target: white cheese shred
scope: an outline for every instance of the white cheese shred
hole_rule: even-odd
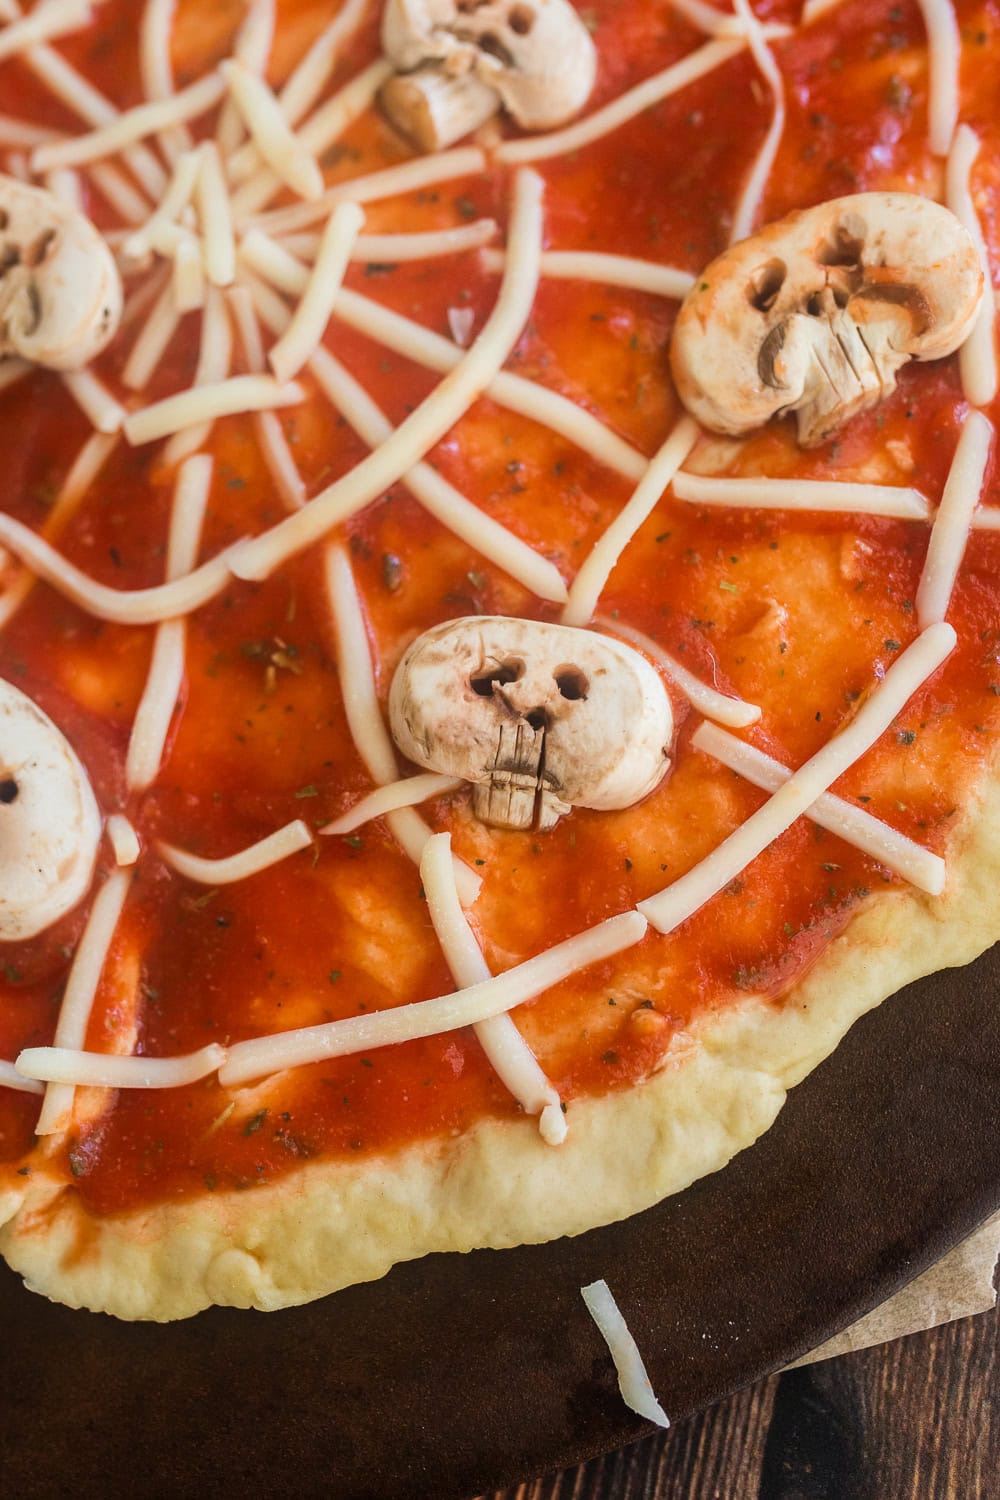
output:
[[[130,870],[120,869],[112,872],[95,897],[69,971],[55,1030],[54,1045],[60,1048],[82,1049],[86,1039],[87,1028],[101,976],[132,878]],[[74,1092],[72,1084],[51,1083],[47,1088],[35,1133],[40,1136],[56,1133],[66,1128],[72,1116]]]
[[[88,0],[44,0],[29,15],[0,28],[0,61],[6,60],[42,42],[80,30],[92,21],[92,10]]]
[[[15,1064],[7,1061],[0,1061],[0,1088],[6,1088],[21,1092],[39,1095],[45,1093],[44,1084],[34,1079],[23,1076],[16,1068]]]
[[[93,1053],[59,1046],[29,1048],[21,1051],[15,1067],[25,1082],[36,1079],[47,1081],[51,1088],[80,1086],[119,1089],[161,1089],[182,1087],[199,1081],[217,1071],[226,1060],[226,1048],[213,1042],[193,1053],[167,1058]]]
[[[455,880],[449,832],[433,835],[427,842],[420,863],[420,874],[433,927],[455,982],[462,988],[487,981],[493,977],[461,906]],[[527,1114],[540,1116],[540,1131],[549,1145],[562,1144],[567,1132],[560,1097],[541,1068],[536,1057],[509,1014],[501,1014],[476,1023],[474,1031],[493,1069]]]
[[[0,112],[0,147],[7,149],[27,149],[51,140],[57,137],[58,133],[46,127],[42,127]]]
[[[201,148],[200,165],[195,188],[199,218],[204,238],[205,269],[209,280],[217,287],[227,287],[235,278],[235,248],[229,200],[218,150],[214,142],[205,142]]]
[[[771,89],[773,102],[771,123],[743,188],[735,211],[730,237],[731,243],[741,240],[751,233],[783,135],[786,113],[784,81],[773,56],[764,39],[761,25],[747,0],[733,0],[734,8],[745,24],[747,41],[758,68]]]
[[[838,481],[787,479],[764,477],[719,477],[696,474],[682,469],[675,475],[672,485],[674,496],[680,500],[715,506],[730,506],[751,509],[867,514],[928,522],[931,514],[929,502],[921,492],[911,487]]]
[[[177,0],[146,0],[139,28],[139,55],[140,75],[146,99],[151,101],[169,99],[176,93],[171,58],[172,36]],[[159,135],[159,143],[167,159],[172,162],[192,145],[190,134],[182,124],[162,131]]]
[[[421,191],[440,183],[478,174],[486,169],[485,153],[477,147],[460,147],[451,150],[422,157],[349,180],[331,187],[315,202],[297,204],[255,217],[252,222],[270,233],[294,232],[326,219],[337,202],[348,200],[363,203],[391,198]]]
[[[959,364],[963,393],[973,406],[988,406],[993,400],[998,390],[998,370],[995,332],[996,299],[989,256],[980,219],[975,207],[971,187],[971,172],[979,154],[981,143],[975,132],[966,124],[961,124],[955,132],[947,161],[945,183],[945,203],[967,230],[975,245],[984,277],[984,291],[981,305],[971,332],[959,351]]]
[[[434,773],[426,773],[403,778],[384,785],[360,799],[346,812],[317,830],[320,835],[341,836],[348,834],[370,821],[397,809],[416,806],[422,802],[444,795],[465,785],[462,780]]]
[[[946,156],[950,149],[958,118],[960,93],[959,78],[961,43],[957,20],[951,0],[917,0],[926,27],[928,43],[929,89],[928,106],[928,134],[931,151],[938,156]]]
[[[203,253],[197,241],[185,238],[178,245],[174,255],[171,294],[175,310],[179,315],[201,309],[205,303],[205,282]]]
[[[272,410],[253,414],[254,429],[268,471],[282,502],[289,511],[300,508],[306,502],[306,487],[293,456],[279,419]],[[230,308],[239,336],[248,370],[252,373],[265,373],[266,362],[252,295],[248,288],[241,285],[231,289],[228,295]]]
[[[733,728],[745,728],[757,722],[761,719],[761,708],[734,696],[729,696],[704,683],[653,640],[642,632],[607,616],[596,615],[593,623],[606,633],[628,641],[636,646],[658,666],[669,680],[675,684],[698,712],[717,723]]]
[[[352,123],[371,106],[379,89],[392,72],[391,64],[380,58],[356,75],[301,125],[292,138],[318,169],[316,159],[329,149]],[[283,180],[278,172],[264,167],[236,189],[232,199],[234,216],[241,219],[261,209],[273,198]],[[309,201],[318,203],[323,198],[323,184],[321,174],[317,191],[302,192],[306,179],[301,179],[299,187],[293,189]]]
[[[231,372],[233,338],[225,297],[217,286],[207,287],[205,306],[201,322],[201,335],[198,359],[194,376],[194,390],[189,392],[196,400],[201,391],[209,387],[219,391]],[[175,464],[204,447],[211,435],[212,423],[211,418],[194,423],[175,433],[163,449],[163,462],[169,466]]]
[[[676,93],[737,55],[746,47],[745,38],[711,40],[666,69],[640,83],[580,122],[552,133],[535,135],[502,143],[494,153],[496,159],[507,164],[519,164],[567,154],[603,137],[661,100]]]
[[[670,1422],[655,1394],[636,1343],[606,1282],[602,1279],[581,1288],[581,1294],[589,1312],[609,1349],[617,1373],[619,1389],[624,1402],[633,1412],[663,1428],[669,1428]]]
[[[399,775],[394,745],[387,731],[379,704],[366,622],[349,559],[342,547],[332,544],[325,549],[324,577],[333,623],[344,711],[354,745],[373,782],[381,786],[395,783]],[[411,807],[389,812],[385,817],[391,833],[414,863],[419,865],[425,843],[433,831]],[[456,860],[456,879],[463,905],[473,905],[483,882],[464,862]]]
[[[292,126],[296,125],[314,105],[328,83],[344,44],[349,41],[366,15],[371,0],[346,0],[334,18],[312,43],[281,89],[280,102],[285,117]]]
[[[336,1021],[297,1029],[235,1044],[219,1074],[224,1087],[238,1086],[276,1071],[454,1030],[508,1012],[592,964],[606,960],[641,941],[648,927],[640,913],[631,911],[605,920],[499,975],[447,995]]]
[[[638,908],[660,933],[670,933],[740,874],[746,866],[812,807],[813,803],[872,746],[904,706],[954,649],[957,634],[949,624],[931,624],[898,658],[850,722],[800,768],[751,817],[723,841],[711,854],[665,889],[638,904]]]
[[[823,793],[809,809],[807,815],[812,822],[844,839],[928,894],[938,896],[943,892],[946,880],[946,868],[944,860],[862,809],[830,793]],[[780,762],[711,724],[703,723],[693,734],[691,744],[763,789],[774,793],[793,773]]]
[[[174,165],[172,176],[153,213],[136,231],[125,239],[121,250],[125,261],[141,265],[150,251],[161,227],[175,224],[191,200],[200,172],[202,155],[200,147],[180,155]]]
[[[523,172],[516,175],[510,231],[510,258],[496,303],[480,335],[456,366],[376,451],[310,501],[307,506],[248,543],[231,562],[235,575],[248,580],[264,579],[289,558],[322,537],[346,515],[392,486],[434,446],[486,389],[512,351],[528,319],[536,292],[542,231],[542,181],[533,172]]]
[[[747,29],[745,21],[738,15],[723,12],[701,0],[669,0],[670,7],[704,33],[716,37],[742,37],[746,35]],[[790,36],[794,29],[781,23],[767,23],[760,28],[767,39]]]
[[[267,409],[283,408],[300,403],[306,397],[303,388],[294,382],[284,385],[269,376],[246,375],[183,391],[130,414],[124,422],[125,436],[130,444],[137,446],[165,437],[191,426],[223,417]]]
[[[218,74],[212,72],[167,100],[148,102],[120,114],[111,122],[85,134],[42,144],[33,151],[31,160],[32,170],[41,173],[62,166],[77,166],[113,155],[146,136],[203,114],[218,102],[224,91],[224,82]]]
[[[317,257],[302,297],[288,327],[269,351],[269,363],[276,378],[284,383],[298,374],[322,340],[349,261],[353,243],[364,220],[364,212],[357,204],[346,202],[336,207],[323,233]]]
[[[973,515],[980,498],[993,439],[993,427],[981,412],[973,410],[968,413],[957,444],[933,526],[915,600],[917,622],[921,629],[945,619],[966,547]]]
[[[123,868],[131,866],[137,862],[140,852],[140,843],[135,828],[126,816],[116,812],[108,817],[106,825],[106,832],[114,854],[116,864]]]
[[[126,225],[139,225],[145,220],[149,212],[149,202],[112,163],[102,162],[87,165],[87,173],[92,184]],[[67,168],[53,170],[63,172],[72,170]]]
[[[174,582],[132,590],[119,590],[97,582],[54,549],[47,540],[8,514],[0,512],[0,545],[9,549],[31,570],[62,595],[96,618],[131,625],[156,623],[192,612],[223,591],[230,580],[227,551],[222,552],[195,570]]]
[[[60,379],[80,408],[98,431],[104,434],[113,434],[122,429],[126,421],[126,411],[99,379],[89,368],[61,373]]]
[[[692,418],[685,416],[677,424],[652,460],[630,499],[594,546],[571,584],[561,618],[564,625],[587,626],[596,608],[599,598],[623,552],[647,519],[699,437],[699,428]]]
[[[220,858],[206,858],[195,855],[162,841],[158,845],[159,852],[167,865],[177,873],[196,883],[213,886],[234,883],[251,877],[312,845],[312,835],[304,820],[297,819],[235,854]]]
[[[591,281],[643,291],[670,298],[684,298],[694,284],[696,278],[687,271],[628,256],[585,251],[545,251],[541,258],[541,273],[543,277]],[[484,250],[482,256],[483,268],[489,271],[502,271],[506,257],[502,250]]]
[[[162,761],[171,721],[183,685],[186,642],[186,621],[179,619],[162,622],[157,628],[146,684],[134,717],[125,763],[126,784],[131,792],[143,790],[154,781]],[[190,458],[179,467],[175,485],[168,540],[166,575],[169,581],[188,575],[195,566],[213,473],[213,459],[201,453]]]
[[[350,259],[354,262],[389,264],[449,256],[481,248],[495,238],[499,227],[494,219],[482,218],[467,224],[448,229],[407,233],[359,234],[351,247]],[[281,246],[291,254],[306,260],[314,260],[323,236],[310,230],[300,234],[283,237]]]
[[[141,391],[145,389],[156,370],[178,327],[180,316],[175,299],[172,285],[168,284],[158,298],[136,337],[121,374],[122,383],[130,390]]]
[[[308,200],[318,199],[323,191],[323,177],[314,154],[290,128],[279,103],[263,78],[259,76],[234,59],[221,64],[221,70],[233,99],[260,155],[281,183],[299,196]]]

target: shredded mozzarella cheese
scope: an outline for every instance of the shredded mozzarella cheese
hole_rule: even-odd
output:
[[[929,75],[928,132],[930,147],[935,155],[946,156],[950,149],[958,118],[959,106],[959,74],[961,51],[961,40],[955,12],[950,0],[917,0],[927,29]]]
[[[105,434],[115,433],[125,426],[126,416],[125,410],[90,369],[60,373],[60,379],[78,405],[98,431]]]
[[[69,971],[56,1025],[54,1043],[56,1047],[78,1049],[84,1046],[88,1024],[97,988],[132,879],[131,871],[120,869],[111,873],[95,897]],[[39,1137],[66,1129],[71,1117],[74,1093],[72,1085],[52,1083],[48,1086],[35,1132]]]
[[[122,113],[113,121],[88,133],[43,144],[33,150],[31,162],[33,171],[42,172],[63,166],[76,166],[115,154],[144,137],[203,114],[218,102],[224,90],[223,79],[216,74],[209,74],[167,100],[149,102]]]
[[[552,133],[528,136],[522,139],[503,142],[494,153],[496,159],[509,164],[520,164],[563,155],[589,144],[607,134],[661,100],[676,93],[737,55],[746,47],[746,40],[742,38],[711,40],[681,60],[629,90],[582,121]]]
[[[16,1091],[40,1095],[44,1093],[44,1085],[34,1079],[25,1077],[18,1072],[14,1064],[6,1061],[0,1061],[0,1087],[12,1089]]]
[[[83,1086],[118,1089],[155,1089],[184,1087],[215,1073],[226,1061],[226,1048],[213,1042],[193,1053],[169,1058],[152,1058],[147,1056],[99,1054],[60,1046],[27,1048],[20,1053],[15,1067],[25,1080],[39,1079],[49,1082],[50,1088]]]
[[[647,655],[680,690],[692,705],[707,718],[733,728],[747,727],[759,721],[761,714],[761,708],[736,697],[726,695],[704,683],[648,636],[616,619],[598,615],[592,623],[607,633],[629,641]]]
[[[299,403],[306,398],[303,388],[294,382],[283,385],[269,376],[245,375],[183,391],[130,414],[124,422],[124,432],[129,443],[137,446],[168,436],[185,428],[223,417],[266,409],[284,408]]]
[[[773,100],[772,120],[754,164],[747,178],[735,212],[729,242],[734,243],[750,234],[776,157],[783,133],[786,113],[784,82],[772,54],[763,37],[761,25],[747,0],[733,0],[734,8],[745,24],[747,41],[757,66],[769,85]]]
[[[166,864],[179,874],[194,882],[212,886],[234,883],[251,877],[312,845],[312,834],[303,820],[297,819],[235,854],[220,858],[206,858],[194,855],[162,840],[157,847]]]
[[[363,209],[349,201],[336,207],[323,233],[318,255],[304,291],[287,328],[271,349],[268,356],[271,369],[278,380],[285,382],[297,375],[322,341],[350,256],[353,243],[364,220]]]
[[[233,1045],[219,1076],[224,1087],[238,1086],[279,1070],[454,1030],[512,1010],[593,963],[600,962],[638,943],[648,927],[638,911],[617,915],[488,980],[447,995],[311,1027],[300,1028]]]
[[[806,815],[812,822],[844,839],[930,895],[939,896],[945,887],[946,869],[944,860],[865,811],[830,793],[824,793],[812,804]],[[694,732],[691,744],[765,790],[774,792],[790,778],[792,771],[778,761],[711,724],[704,723]]]
[[[114,854],[116,864],[120,867],[133,866],[139,858],[140,846],[138,836],[134,827],[127,817],[117,812],[107,817],[106,832]]]
[[[371,235],[359,234],[351,247],[350,260],[355,261],[393,265],[402,262],[447,256],[480,248],[496,236],[499,227],[494,219],[483,218],[468,224],[444,230],[407,233],[392,233]],[[312,261],[318,250],[322,236],[312,231],[282,238],[282,247],[291,254]]]
[[[259,153],[279,180],[302,198],[318,199],[323,191],[323,177],[315,157],[308,147],[290,128],[278,101],[262,78],[235,60],[231,60],[220,65],[230,92]]]
[[[377,450],[297,512],[245,545],[231,564],[238,577],[253,580],[269,576],[283,562],[324,535],[347,514],[396,483],[453,426],[489,384],[511,352],[529,316],[537,285],[542,226],[542,182],[534,173],[524,172],[516,178],[510,233],[510,259],[497,302],[481,334],[454,369]]]
[[[681,418],[649,465],[632,496],[592,549],[571,585],[561,618],[563,624],[584,627],[592,617],[599,598],[624,549],[647,519],[699,436],[699,428],[690,416]]]
[[[654,1392],[636,1343],[606,1282],[600,1280],[581,1288],[581,1295],[610,1352],[617,1372],[619,1389],[625,1404],[639,1415],[663,1428],[670,1427],[669,1420]]]
[[[917,621],[922,629],[945,619],[966,547],[973,514],[980,498],[993,438],[993,427],[981,412],[972,409],[967,416],[958,441],[932,530],[915,600]]]
[[[368,822],[400,808],[415,806],[424,801],[444,795],[465,785],[461,780],[433,773],[426,773],[407,777],[384,785],[359,800],[345,814],[316,830],[320,835],[341,836],[348,834]]]
[[[488,981],[492,975],[461,906],[454,875],[450,833],[434,834],[427,842],[420,863],[420,874],[431,920],[455,983],[465,987]],[[529,1115],[540,1116],[540,1132],[549,1144],[561,1144],[567,1133],[561,1100],[509,1013],[479,1021],[473,1029],[496,1074]]]
[[[983,298],[972,330],[959,351],[959,364],[964,394],[971,404],[984,407],[992,402],[998,390],[998,371],[995,333],[996,299],[988,250],[971,192],[971,172],[979,154],[981,143],[975,132],[966,124],[961,124],[955,132],[947,161],[945,183],[945,201],[948,208],[960,219],[975,244],[984,278]]]
[[[0,28],[0,61],[5,60],[42,42],[80,30],[92,21],[92,11],[88,0],[43,0],[28,16],[15,20]]]
[[[672,488],[676,499],[703,504],[770,510],[798,510],[829,513],[862,513],[909,520],[929,521],[930,503],[919,491],[911,487],[823,480],[777,479],[766,477],[720,477],[697,474],[682,469],[673,477]]]
[[[694,284],[695,278],[691,273],[653,262],[627,256],[583,251],[545,251],[541,258],[541,273],[543,277],[586,280],[636,289],[671,298],[684,298]],[[506,254],[501,250],[485,250],[482,256],[484,269],[502,272]]]
[[[135,340],[121,374],[122,383],[130,390],[142,391],[149,383],[178,327],[180,315],[175,299],[172,285],[168,284],[158,298]]]
[[[956,635],[950,624],[941,623],[930,626],[900,655],[850,723],[793,774],[764,805],[702,861],[668,887],[639,904],[638,908],[661,933],[670,933],[734,879],[743,869],[811,807],[818,797],[874,744],[912,695],[933,674],[955,647]]]
[[[286,509],[293,510],[301,507],[306,501],[306,487],[295,461],[278,417],[271,410],[253,414],[253,420],[256,434],[269,474]],[[248,369],[251,373],[263,373],[267,367],[252,295],[247,287],[240,286],[232,289],[229,295],[230,308],[239,333]],[[287,318],[282,304],[282,315]]]

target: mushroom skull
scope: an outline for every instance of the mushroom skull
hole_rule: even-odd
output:
[[[83,897],[91,881],[101,830],[101,819],[87,775],[65,737],[30,698],[0,678],[0,941],[15,941],[35,936],[63,916]]]
[[[638,652],[615,639],[575,628],[496,616],[462,618],[434,627],[413,641],[396,670],[389,695],[391,730],[399,749],[416,764],[472,782],[474,812],[484,822],[511,829],[550,828],[573,804],[598,809],[625,808],[640,800],[658,784],[668,768],[673,721],[669,697],[657,672]]]
[[[388,0],[383,13],[382,40],[385,55],[399,72],[382,88],[382,103],[393,122],[427,151],[446,147],[483,123],[503,105],[525,129],[547,129],[565,122],[582,107],[594,86],[596,53],[588,31],[569,0]]]
[[[973,240],[955,216],[934,201],[904,193],[866,193],[835,199],[777,221],[720,255],[701,275],[680,310],[671,348],[672,369],[680,398],[698,420],[713,431],[739,436],[786,412],[796,412],[800,445],[814,447],[851,416],[876,404],[894,389],[898,370],[910,359],[935,360],[956,351],[972,329],[983,291],[983,277]]]
[[[0,175],[0,358],[11,354],[59,370],[79,369],[101,352],[116,331],[121,313],[122,293],[119,273],[108,247],[96,228],[83,214],[64,205],[53,194]]]

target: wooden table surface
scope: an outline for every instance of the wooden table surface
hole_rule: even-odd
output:
[[[679,1426],[595,1461],[491,1495],[488,1500],[997,1500],[1000,1495],[1000,1309],[876,1348],[771,1377]]]

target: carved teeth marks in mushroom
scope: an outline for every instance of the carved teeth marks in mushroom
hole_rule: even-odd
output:
[[[498,616],[459,618],[428,630],[411,644],[395,672],[388,699],[392,733],[400,752],[419,765],[472,783],[474,814],[484,822],[508,829],[549,829],[574,805],[596,809],[621,809],[635,804],[655,788],[669,768],[673,721],[670,699],[657,672],[638,652],[620,641],[582,629]]]
[[[596,51],[586,27],[569,0],[387,0],[381,25],[384,55],[398,72],[381,89],[381,102],[392,123],[424,151],[441,150],[470,133],[504,107],[524,129],[545,131],[568,121],[583,107],[593,87],[596,70]]]
[[[101,818],[86,772],[64,736],[30,698],[0,678],[0,941],[18,941],[37,935],[72,909],[84,896],[91,882],[101,833]]]
[[[895,389],[897,372],[909,359],[934,360],[955,352],[971,331],[983,292],[983,279],[972,238],[951,212],[929,199],[902,193],[866,193],[835,199],[777,221],[727,250],[706,268],[681,306],[669,357],[680,398],[699,422],[714,431],[739,437],[778,415],[795,412],[800,446],[817,446],[852,416],[876,404]]]
[[[0,174],[0,359],[12,355],[57,370],[75,370],[85,365],[102,351],[117,330],[122,308],[122,289],[118,269],[106,244],[94,225],[81,213],[64,205],[52,194]]]

